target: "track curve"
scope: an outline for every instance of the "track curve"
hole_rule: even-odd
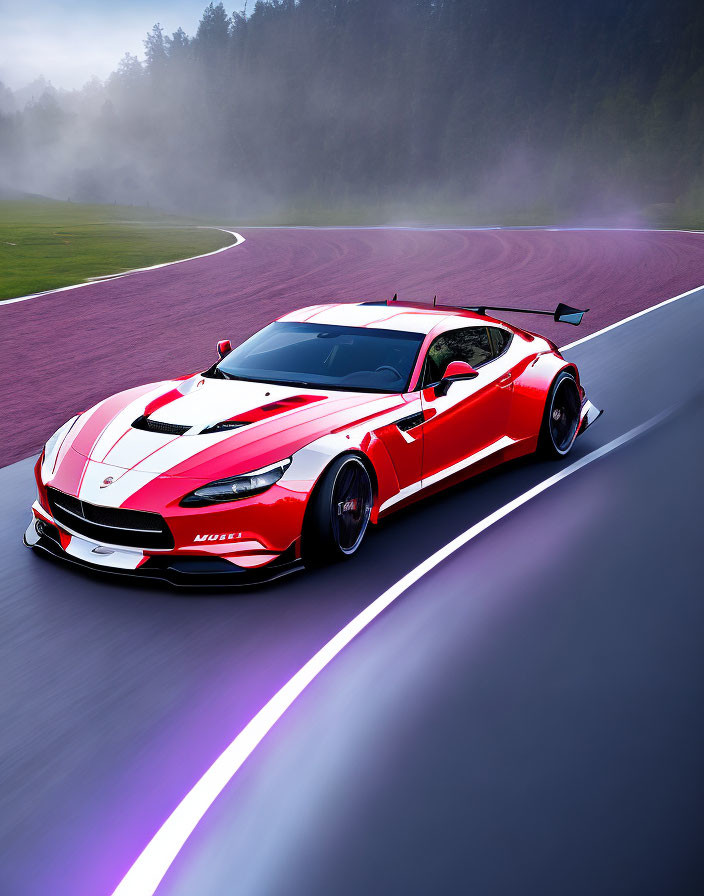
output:
[[[4,506],[0,526],[3,577],[0,641],[6,687],[1,693],[0,891],[31,896],[108,896],[151,836],[192,785],[273,692],[354,615],[413,566],[468,527],[548,475],[545,464],[520,463],[409,509],[373,532],[353,566],[323,570],[235,598],[105,582],[33,556],[20,543],[33,493],[30,459],[0,470]],[[548,306],[559,298],[593,305],[586,329],[560,328],[558,340],[563,343],[704,282],[703,238],[699,235],[549,233],[541,231],[252,231],[216,272],[199,261],[81,289],[53,309],[51,296],[0,310],[0,321],[15,323],[0,336],[14,379],[4,379],[4,457],[28,454],[29,438],[43,440],[55,420],[117,388],[202,366],[218,336],[241,337],[289,307],[332,297],[354,299],[399,290],[411,297],[425,296],[431,280],[443,300],[541,300]],[[594,449],[670,405],[674,396],[701,401],[702,375],[700,364],[704,290],[570,350],[596,403],[607,410],[603,419],[577,442],[577,455]],[[202,299],[204,313],[167,316],[186,295]],[[563,530],[569,532],[584,504],[565,506],[556,495]],[[501,544],[511,557],[520,557],[521,540]],[[96,350],[83,358],[74,352],[95,338]],[[677,445],[662,464],[682,461]],[[26,351],[31,336],[41,342],[31,358]],[[298,272],[288,283],[283,280],[287,268]],[[659,258],[660,272],[650,267],[651,256]],[[113,313],[113,331],[104,322]],[[663,364],[663,344],[671,347]]]
[[[414,586],[393,611],[378,619],[291,708],[212,808],[168,872],[158,896],[245,896],[383,893],[420,896],[464,893],[557,896],[692,894],[704,891],[703,823],[704,681],[701,656],[704,628],[698,519],[704,478],[702,466],[672,465],[667,476],[652,476],[672,458],[673,444],[697,443],[704,432],[704,403],[700,401],[627,446],[587,467],[454,555]],[[681,523],[663,531],[662,517]],[[564,507],[580,508],[567,518]]]
[[[289,309],[326,301],[348,301],[389,296],[396,292],[403,298],[430,298],[435,294],[445,303],[495,302],[499,304],[537,303],[549,309],[560,300],[592,309],[578,333],[584,335],[651,305],[704,283],[704,234],[654,231],[351,229],[239,229],[246,242],[231,251],[88,286],[0,308],[0,356],[4,360],[0,399],[3,409],[0,466],[38,452],[45,440],[65,419],[119,389],[203,369],[214,358],[213,343],[223,336],[239,341]],[[541,332],[564,343],[565,329],[541,318]]]
[[[343,570],[333,567],[290,579],[279,586],[233,596],[183,595],[170,590],[103,581],[31,555],[20,542],[33,490],[30,460],[0,470],[4,507],[0,525],[3,577],[0,647],[7,687],[0,692],[0,767],[0,891],[31,896],[108,896],[159,826],[194,783],[270,696],[353,616],[418,563],[468,527],[554,472],[555,466],[528,461],[488,475],[399,514],[371,534],[359,557]],[[702,372],[698,360],[704,322],[704,289],[598,337],[571,351],[597,404],[606,408],[605,417],[578,441],[573,458],[602,445],[680,399],[701,400]],[[555,490],[561,529],[570,532],[589,499],[564,504]],[[519,581],[521,558],[530,559],[524,540],[500,543]],[[654,377],[652,358],[662,358],[662,344],[678,346]],[[660,457],[661,465],[682,461],[678,444],[671,446],[674,457]]]

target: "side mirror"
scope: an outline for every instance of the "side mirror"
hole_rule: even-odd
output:
[[[463,361],[453,361],[448,364],[442,379],[435,388],[436,397],[446,395],[453,382],[460,380],[467,380],[472,379],[478,376],[478,372],[468,363]]]
[[[222,340],[217,342],[217,352],[221,361],[226,356],[232,351],[232,346],[230,340]]]

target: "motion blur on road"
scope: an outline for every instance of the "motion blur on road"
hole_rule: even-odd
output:
[[[168,365],[170,375],[210,364],[215,337],[245,335],[262,322],[241,303],[229,310],[226,295],[273,292],[268,315],[322,297],[329,271],[317,256],[344,246],[348,299],[383,295],[402,268],[407,291],[424,296],[442,268],[447,296],[550,307],[558,297],[592,308],[586,329],[545,328],[561,344],[596,333],[564,354],[578,363],[584,382],[605,416],[578,441],[565,466],[666,410],[673,414],[646,434],[594,463],[493,527],[414,586],[320,676],[230,784],[171,867],[159,893],[449,892],[472,888],[485,892],[630,892],[695,891],[704,881],[699,849],[704,737],[698,708],[703,697],[700,526],[703,371],[699,365],[704,325],[701,244],[699,235],[522,231],[247,231],[245,243],[212,259],[209,314],[183,319],[196,347],[170,329],[172,347],[157,339],[158,313],[175,271],[168,268],[81,289],[69,299],[104,311],[118,290],[152,322],[146,334],[120,316],[112,332],[95,330],[95,351],[76,359],[81,335],[61,327],[57,296],[4,308],[16,329],[40,331],[39,306],[57,320],[54,339],[28,375],[34,385],[15,406],[15,429],[5,448],[26,455],[39,439],[41,408],[48,400],[39,387],[55,364],[83,366],[91,400]],[[270,696],[346,622],[422,560],[474,523],[560,469],[560,464],[523,461],[414,506],[377,528],[351,563],[304,574],[252,592],[196,594],[97,578],[30,554],[20,543],[34,492],[30,457],[0,469],[2,487],[3,627],[2,757],[0,890],[15,894],[109,894],[174,807]],[[493,252],[512,259],[513,278],[494,278],[475,261]],[[299,275],[277,293],[265,261],[283,257]],[[55,377],[54,400],[68,417],[77,384],[64,373]],[[564,246],[583,259],[561,283],[553,260]],[[692,293],[603,333],[595,332],[679,293]],[[180,265],[180,288],[203,275],[203,261]],[[612,239],[622,264],[603,265]],[[648,278],[641,265],[655,253],[659,262]]]

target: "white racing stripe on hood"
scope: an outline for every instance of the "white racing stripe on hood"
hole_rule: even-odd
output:
[[[222,381],[196,377],[184,383],[186,394],[149,415],[151,420],[160,422],[192,426],[192,431],[182,435],[164,434],[132,428],[132,422],[143,413],[147,403],[174,386],[169,383],[133,402],[116,416],[98,440],[91,453],[91,458],[125,470],[134,469],[156,475],[165,473],[174,467],[227,439],[236,438],[237,429],[213,434],[200,434],[200,430],[219,422],[255,411],[265,405],[306,393],[303,388],[236,381]],[[268,419],[281,420],[282,430],[286,427],[286,418],[302,409],[306,405],[295,405],[288,409],[283,409]],[[322,396],[314,403],[322,407],[328,402],[327,394],[321,391],[313,394]],[[335,393],[333,400],[345,399],[347,393]],[[249,429],[267,421],[258,421],[249,425]]]
[[[135,419],[143,414],[145,407],[152,401],[176,386],[170,381],[165,383],[159,383],[154,390],[143,395],[131,402],[121,411],[116,414],[97,439],[90,453],[91,459],[101,462],[116,463],[113,453],[118,441],[131,426]],[[163,445],[173,436],[162,436]],[[152,444],[149,450],[153,450],[157,444]],[[134,463],[128,463],[123,466],[131,467]]]
[[[185,394],[154,412],[149,418],[155,421],[193,427],[193,432],[178,436],[141,430],[132,428],[132,424],[144,411],[148,403],[173,388],[173,383],[161,383],[158,388],[130,403],[108,424],[91,451],[91,459],[125,469],[137,469],[159,474],[233,435],[233,430],[215,434],[199,435],[199,431],[219,422],[256,410],[262,406],[300,394],[304,391],[299,387],[278,386],[240,381],[226,381],[207,379],[197,376],[178,386]],[[283,416],[299,409],[295,406],[277,416]]]
[[[208,444],[182,446],[181,450],[171,451],[168,459],[160,456],[161,450],[174,441],[174,435],[134,429],[131,424],[143,414],[149,403],[175,388],[183,391],[185,395],[170,402],[149,417],[159,421],[193,425],[192,420],[184,421],[184,412],[178,413],[178,404],[191,397],[197,400],[188,405],[193,410],[193,403],[197,407],[200,394],[196,394],[197,382],[216,382],[220,385],[220,381],[207,381],[198,376],[183,382],[168,381],[160,383],[151,391],[131,402],[113,418],[100,435],[89,454],[92,460],[127,470],[135,468],[157,474],[164,472],[176,463],[186,459],[211,444],[215,444],[223,437],[219,435],[210,436]],[[216,402],[211,399],[207,403],[209,407],[207,413],[198,415],[203,419],[213,412]],[[197,388],[198,393],[205,393],[207,386]]]
[[[81,485],[79,497],[84,500],[106,506],[117,507],[154,479],[206,449],[232,436],[232,432],[208,436],[189,437],[157,434],[132,429],[120,442],[115,451],[110,453],[110,460],[119,453],[123,446],[131,453],[139,456],[132,468],[112,463],[89,462]],[[107,477],[113,477],[113,482],[107,486],[101,486]],[[184,493],[190,489],[184,487]]]
[[[163,474],[200,453],[234,436],[233,430],[216,434],[191,436],[186,435],[176,436],[172,435],[164,436],[160,434],[131,430],[120,443],[110,456],[110,460],[125,466],[134,453],[139,455],[139,459],[132,462],[134,469],[148,473],[152,476]]]
[[[154,478],[154,474],[132,470],[127,471],[121,468],[110,465],[89,461],[78,496],[82,500],[95,504],[110,507],[119,507],[131,496],[145,486]],[[114,481],[109,486],[101,486],[107,477],[112,477]]]
[[[226,440],[232,440],[236,452],[237,430],[204,435],[198,431],[214,423],[254,411],[268,404],[306,392],[299,387],[278,386],[240,381],[220,381],[195,377],[181,384],[186,394],[152,413],[149,418],[162,422],[193,426],[193,432],[178,435],[157,433],[133,428],[131,424],[141,415],[149,402],[176,386],[173,382],[162,383],[153,391],[131,403],[115,416],[96,443],[81,486],[79,498],[106,506],[119,506],[154,479]],[[389,405],[398,405],[399,395],[382,396],[374,394],[369,401],[349,410],[357,419],[372,411],[380,412],[377,427],[396,418],[405,408],[384,412]],[[299,405],[280,412],[268,420],[281,420],[282,433],[287,427],[286,419],[306,405]],[[323,410],[328,400],[327,393],[319,392],[322,397],[316,404]],[[332,402],[348,397],[346,393],[333,393]],[[266,422],[259,421],[248,425],[248,431]],[[114,480],[107,486],[102,485],[108,476]],[[365,432],[368,422],[360,426]]]
[[[277,401],[289,398],[306,392],[305,387],[293,387],[233,380],[228,381],[217,379],[199,377],[182,398],[159,409],[151,415],[151,420],[195,427],[199,430]]]
[[[206,435],[174,435],[149,432],[132,428],[131,423],[143,413],[146,405],[176,385],[168,381],[126,406],[108,425],[95,444],[81,485],[79,498],[103,506],[118,507],[155,478],[204,451],[233,436],[233,431]],[[242,411],[251,411],[271,402],[302,393],[299,388],[229,381],[205,380],[203,386],[197,387],[200,377],[182,383],[188,394],[166,405],[151,416],[155,420],[192,425],[197,417],[200,428],[230,417]],[[188,407],[177,414],[171,413],[187,401]],[[104,480],[112,476],[113,482],[104,487]]]
[[[70,438],[65,439],[59,455],[59,461],[63,460],[64,455],[75,442],[80,433],[87,427],[92,425],[92,419],[100,410],[113,396],[108,396],[107,398],[100,401],[96,404],[79,415],[77,422],[70,431]],[[101,440],[107,431],[108,427],[112,426],[113,420],[99,432],[95,445]],[[59,468],[57,463],[56,468]]]

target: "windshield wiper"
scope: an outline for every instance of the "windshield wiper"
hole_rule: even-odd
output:
[[[306,387],[304,388],[326,387],[322,384],[315,384],[304,381],[282,380],[265,380],[265,382],[278,385],[282,385],[294,387]]]
[[[299,387],[313,388],[319,384],[315,384],[303,381],[283,380],[273,380],[262,378],[247,377],[229,373],[215,366],[201,375],[216,378],[222,378],[228,380],[234,380],[246,382],[280,385]]]
[[[205,372],[202,376],[214,378],[221,378],[227,380],[234,380],[253,381],[246,378],[237,376],[226,372],[216,366]]]

